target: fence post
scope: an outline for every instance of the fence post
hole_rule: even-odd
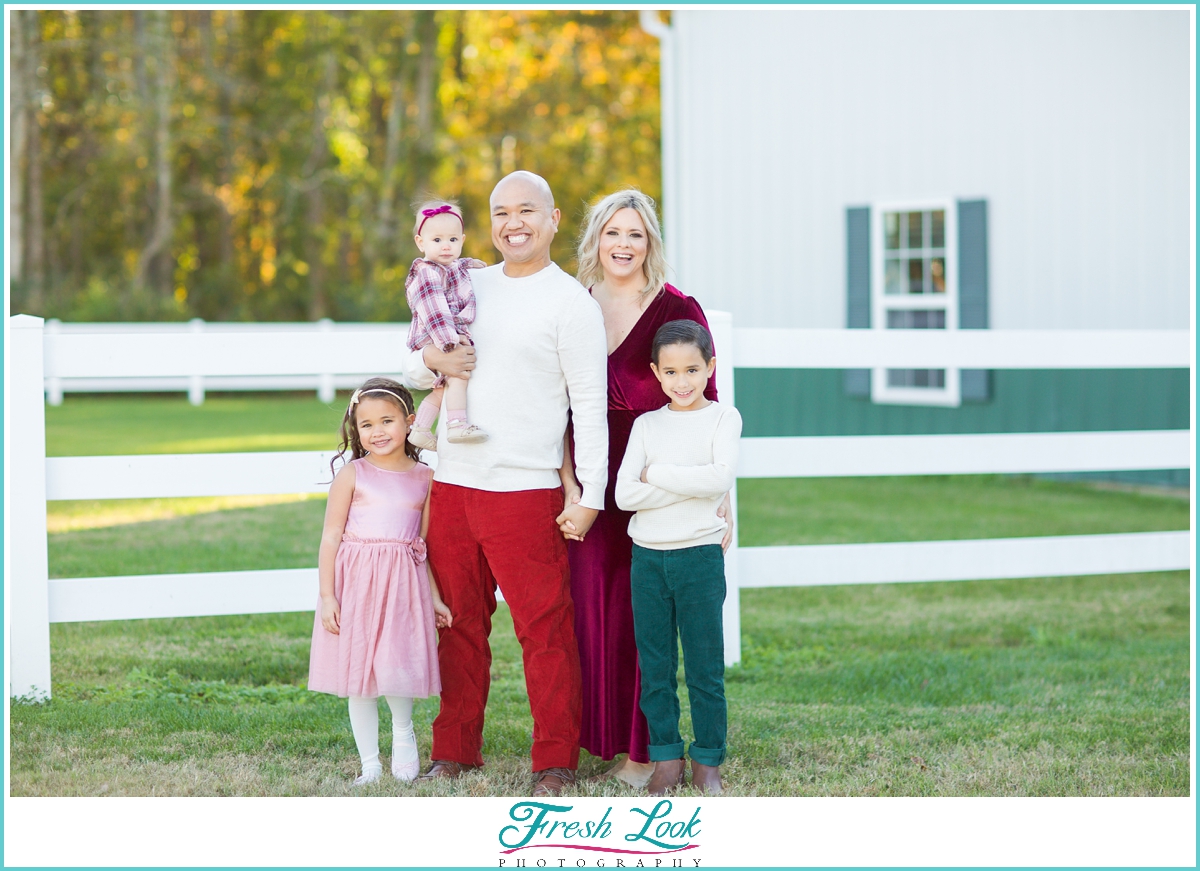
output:
[[[324,403],[332,403],[336,395],[335,390],[334,375],[330,373],[319,373],[318,378],[318,400]],[[334,322],[328,318],[322,318],[317,323],[318,334],[327,334],[332,332],[334,328]],[[326,338],[322,335],[319,340]]]
[[[203,376],[199,374],[194,374],[189,377],[188,398],[190,405],[199,406],[203,404],[205,399],[205,389]],[[205,328],[205,321],[200,318],[194,318],[189,321],[189,331],[193,333],[203,333]]]
[[[737,664],[741,660],[739,575],[737,534],[740,530],[735,521],[735,538],[725,556],[726,594],[723,611],[723,619],[725,662],[727,666]],[[712,334],[717,362],[717,389],[721,404],[734,406],[734,345],[732,316],[729,312],[705,310],[705,314]],[[737,519],[737,486],[736,479],[730,495],[733,518]]]
[[[46,508],[45,411],[43,319],[26,315],[11,316],[8,363],[9,381],[8,409],[11,421],[18,422],[9,428],[9,453],[7,513],[10,520],[9,588],[10,594],[9,628],[10,696],[49,699],[51,689]]]
[[[61,406],[63,399],[63,386],[61,378],[50,376],[45,379],[46,400],[50,406]],[[43,335],[56,334],[60,332],[61,321],[55,318],[45,320]]]

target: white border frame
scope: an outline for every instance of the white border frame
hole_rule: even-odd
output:
[[[887,311],[899,309],[919,310],[944,309],[946,318],[946,330],[958,330],[959,295],[957,261],[957,202],[952,196],[938,198],[875,202],[871,204],[871,315],[872,329],[887,330]],[[945,211],[945,255],[947,291],[944,297],[903,295],[889,297],[885,292],[884,224],[883,217],[884,212],[929,211],[938,209]],[[887,386],[887,368],[873,368],[871,382],[871,399],[873,403],[954,407],[961,405],[961,382],[958,368],[946,367],[944,388],[900,388]]]

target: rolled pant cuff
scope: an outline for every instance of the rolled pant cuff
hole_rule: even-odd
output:
[[[688,754],[692,760],[701,764],[714,767],[722,764],[726,757],[726,748],[723,746],[718,749],[703,748],[692,742],[688,750]]]
[[[673,760],[683,758],[685,745],[683,741],[667,745],[650,745],[648,752],[649,758],[652,762]]]

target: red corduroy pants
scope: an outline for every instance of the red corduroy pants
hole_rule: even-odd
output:
[[[492,492],[433,482],[427,552],[442,596],[453,615],[453,627],[441,631],[438,651],[442,685],[439,713],[434,722],[432,758],[481,766],[484,716],[490,683],[491,652],[488,638],[496,605],[495,591],[498,585],[512,614],[516,635],[522,647],[527,690],[533,719],[532,771],[554,767],[577,768],[582,704],[580,674],[566,546],[555,521],[563,506],[562,489]]]

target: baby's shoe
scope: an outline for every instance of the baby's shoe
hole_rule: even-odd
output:
[[[396,780],[407,783],[413,781],[420,774],[419,763],[419,755],[413,727],[409,725],[407,729],[402,728],[399,733],[393,732],[393,754],[391,766],[392,775]]]
[[[382,765],[377,763],[371,766],[365,767],[362,774],[354,780],[353,786],[358,787],[368,785],[376,782],[382,777]]]
[[[437,452],[437,438],[430,428],[418,427],[414,427],[408,435],[408,442],[420,449]]]
[[[488,437],[487,433],[479,427],[469,423],[460,421],[451,421],[447,426],[447,438],[450,443],[476,443],[486,441]]]

